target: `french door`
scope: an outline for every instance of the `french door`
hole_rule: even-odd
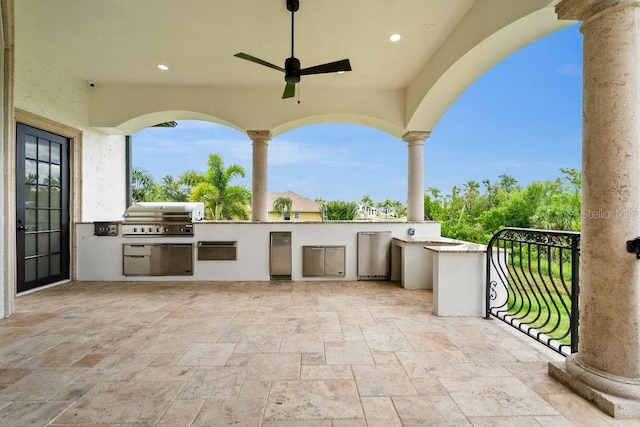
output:
[[[17,291],[21,292],[70,278],[70,243],[69,194],[69,142],[68,138],[18,123],[16,130],[16,207]]]

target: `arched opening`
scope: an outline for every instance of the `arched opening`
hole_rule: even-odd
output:
[[[268,193],[293,192],[305,199],[322,202],[336,201],[354,203],[358,209],[363,200],[372,204],[360,218],[375,219],[378,205],[384,205],[384,216],[403,216],[406,202],[406,148],[401,140],[381,130],[361,125],[346,123],[317,123],[298,127],[276,136],[269,143],[268,165]],[[145,191],[155,191],[143,200],[164,199],[173,194],[175,201],[187,200],[188,188],[177,184],[187,171],[206,172],[209,155],[218,154],[226,166],[236,165],[244,170],[245,176],[236,175],[230,184],[251,188],[252,158],[251,140],[238,130],[216,123],[179,119],[176,127],[149,127],[132,134],[131,163],[134,173],[144,172],[155,183]],[[139,193],[133,195],[133,200],[141,200]],[[304,220],[303,215],[292,219]]]

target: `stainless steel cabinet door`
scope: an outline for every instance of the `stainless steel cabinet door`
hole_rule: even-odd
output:
[[[192,244],[172,244],[167,246],[169,247],[167,260],[168,270],[167,274],[172,275],[193,275],[193,248]]]
[[[325,247],[325,255],[324,276],[345,276],[345,246],[337,246],[335,247]]]
[[[313,277],[324,276],[325,266],[325,248],[318,246],[303,246],[303,277]]]

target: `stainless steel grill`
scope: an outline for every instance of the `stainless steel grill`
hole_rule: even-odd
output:
[[[193,222],[202,221],[204,218],[204,204],[201,202],[139,202],[131,205],[124,213],[124,222],[122,225],[122,236],[193,236]]]

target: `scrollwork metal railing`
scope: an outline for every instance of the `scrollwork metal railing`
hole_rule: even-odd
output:
[[[559,231],[513,228],[506,228],[501,230],[492,237],[487,247],[486,294],[486,318],[496,317],[561,354],[567,355],[578,351],[578,317],[580,233]]]

